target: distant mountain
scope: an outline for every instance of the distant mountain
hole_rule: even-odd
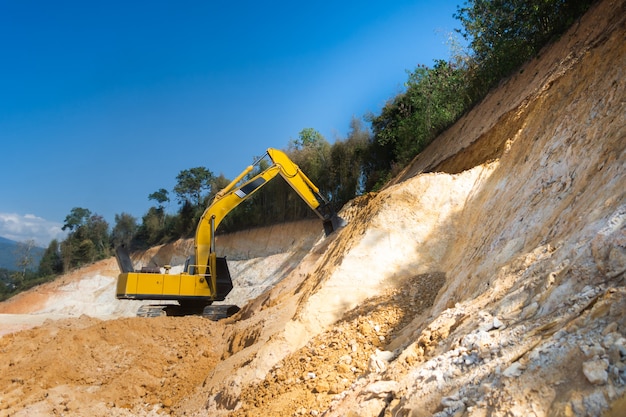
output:
[[[19,242],[14,241],[0,236],[0,268],[11,270],[16,270],[18,269],[16,265],[19,255],[18,254],[18,248]],[[37,269],[37,268],[45,250],[44,248],[36,247],[32,251],[33,259],[33,264],[31,269]]]

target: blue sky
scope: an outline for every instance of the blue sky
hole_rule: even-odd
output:
[[[432,65],[434,59],[449,58],[448,36],[461,24],[452,17],[461,1],[319,1],[313,2],[259,1],[88,1],[0,0],[0,142],[2,146],[0,169],[0,236],[16,240],[34,239],[44,246],[53,238],[63,238],[60,228],[73,207],[83,207],[103,216],[113,227],[115,214],[126,212],[140,219],[153,203],[147,196],[162,187],[171,192],[178,172],[200,165],[232,179],[268,147],[284,148],[304,128],[313,127],[331,142],[346,136],[352,117],[361,119],[369,112],[378,114],[386,101],[402,91],[408,73],[419,64]],[[179,208],[172,193],[171,212]]]

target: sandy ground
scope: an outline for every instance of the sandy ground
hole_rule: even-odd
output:
[[[115,261],[97,263],[0,305],[0,332],[0,416],[63,415],[309,416],[621,416],[626,408],[626,177],[625,80],[626,56],[626,2],[603,0],[571,30],[444,133],[385,190],[354,199],[341,213],[349,225],[326,239],[314,223],[261,229],[217,241],[229,258],[242,310],[235,317],[216,323],[193,317],[132,318],[135,306],[112,301]],[[136,255],[135,262],[180,265],[191,242],[185,241]],[[40,321],[52,313],[73,317]],[[32,323],[17,323],[27,312]],[[16,332],[29,324],[37,327]]]

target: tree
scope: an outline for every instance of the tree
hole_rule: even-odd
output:
[[[135,236],[135,245],[141,248],[146,248],[156,244],[163,238],[163,230],[161,226],[162,222],[162,212],[158,209],[152,206],[142,218],[142,222],[138,227]]]
[[[197,206],[193,206],[187,199],[185,201],[179,212],[175,228],[177,232],[178,236],[185,237],[191,236],[194,231],[196,230],[198,213]]]
[[[60,252],[59,242],[55,239],[50,242],[47,249],[44,252],[39,264],[38,275],[43,277],[56,275],[61,273],[63,268]]]
[[[370,134],[359,119],[353,118],[350,124],[350,129],[348,137],[345,141],[336,141],[332,146],[330,152],[330,161],[328,169],[331,175],[329,192],[331,193],[331,200],[337,209],[350,200],[363,192],[364,182],[364,158],[370,139]]]
[[[504,77],[508,76],[534,55],[554,37],[562,33],[587,10],[593,0],[468,0],[463,7],[458,7],[454,17],[460,20],[464,30],[458,30],[471,45],[473,66],[470,70],[471,80],[470,86],[473,100],[479,100],[491,88]]]
[[[88,209],[80,208],[73,208],[70,214],[66,217],[63,229],[64,230],[69,228],[70,232],[65,240],[61,244],[61,257],[63,261],[64,270],[68,271],[72,268],[110,256],[110,238],[108,230],[108,224],[102,216],[96,214],[92,215]]]
[[[388,180],[390,175],[394,175],[427,146],[435,137],[459,118],[471,103],[466,87],[466,69],[444,60],[437,60],[432,68],[420,64],[414,71],[409,73],[405,92],[397,96],[382,109],[381,114],[370,118],[373,134],[365,169],[367,180],[367,189],[372,190],[381,186]],[[461,59],[454,62],[463,62]]]
[[[328,162],[330,158],[330,145],[321,133],[312,128],[305,128],[300,131],[298,139],[291,140],[287,154],[318,187],[322,190],[327,190],[329,178],[328,167]]]
[[[168,202],[170,201],[167,189],[161,188],[159,190],[155,192],[150,194],[148,197],[149,200],[153,200],[157,202],[158,204],[158,208],[162,210],[164,209],[164,203]]]
[[[15,276],[16,280],[21,283],[26,276],[27,271],[31,269],[34,260],[33,257],[33,250],[36,246],[35,241],[31,239],[23,242],[19,242],[15,250],[15,253],[17,257],[16,264],[18,270]]]
[[[186,201],[190,201],[197,206],[200,206],[202,199],[202,193],[211,189],[211,185],[214,178],[213,172],[204,167],[197,167],[182,171],[176,176],[177,183],[173,190],[177,195],[179,199],[179,203],[182,204]]]
[[[217,193],[223,189],[230,184],[231,180],[227,179],[221,172],[220,175],[214,178],[211,183],[211,190],[206,200],[205,206],[208,206],[212,201]]]
[[[111,234],[111,239],[114,247],[123,246],[129,247],[132,240],[136,233],[138,228],[136,218],[127,213],[115,214],[115,225]]]
[[[62,230],[69,229],[71,233],[76,229],[85,224],[91,215],[90,210],[84,208],[78,207],[74,207],[71,211],[69,215],[66,216]]]
[[[303,128],[299,133],[298,139],[292,139],[290,145],[297,150],[308,148],[318,148],[324,145],[326,141],[322,134],[313,128]]]
[[[110,242],[109,226],[102,216],[95,214],[89,218],[86,226],[87,230],[87,241],[89,241],[93,244],[94,250],[94,256],[88,261],[91,262],[106,258],[111,255],[110,250],[111,247]]]

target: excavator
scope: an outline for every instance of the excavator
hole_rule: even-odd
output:
[[[136,271],[127,249],[121,246],[116,249],[116,256],[121,272],[117,278],[116,299],[169,301],[169,304],[142,306],[137,313],[138,316],[185,315],[200,315],[215,320],[231,316],[240,309],[236,305],[211,305],[215,301],[223,301],[232,289],[233,284],[225,257],[217,257],[215,247],[216,230],[227,214],[278,175],[283,178],[321,219],[327,236],[345,224],[313,183],[285,153],[277,149],[269,148],[264,156],[248,167],[228,185],[217,193],[209,207],[205,210],[196,228],[193,255],[187,258],[181,273],[170,273],[171,266],[165,265],[161,268],[143,268]],[[243,181],[266,156],[273,162],[267,168],[247,181]]]

